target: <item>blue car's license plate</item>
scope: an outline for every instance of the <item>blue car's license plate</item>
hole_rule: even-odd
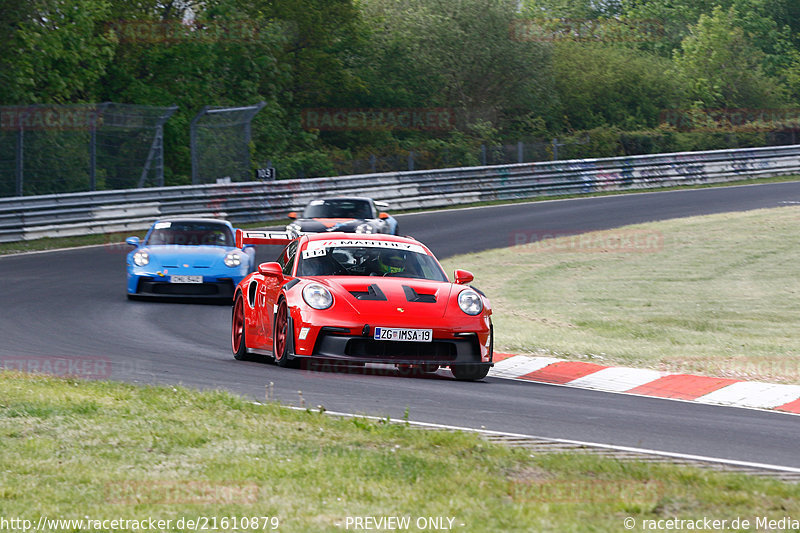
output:
[[[193,283],[197,284],[199,283],[203,283],[203,277],[195,275],[174,275],[170,277],[170,283]]]

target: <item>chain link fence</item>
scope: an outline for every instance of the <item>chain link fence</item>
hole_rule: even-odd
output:
[[[103,103],[89,104],[0,106],[0,196],[21,196],[158,186],[164,186],[163,125],[178,107],[156,107],[126,104]]]
[[[214,183],[220,180],[228,180],[234,182],[251,181],[253,177],[250,162],[251,122],[256,115],[266,104],[265,101],[251,106],[237,107],[226,107],[206,106],[192,119],[190,135],[192,166],[192,185]]]
[[[796,131],[770,131],[749,133],[722,132],[712,133],[699,132],[696,144],[683,146],[675,143],[674,135],[668,133],[664,136],[622,132],[614,135],[596,136],[589,133],[545,140],[522,141],[506,144],[481,144],[477,148],[445,149],[420,148],[351,159],[322,156],[318,159],[296,157],[294,161],[277,158],[278,175],[283,179],[354,175],[463,167],[501,165],[605,157],[667,153],[682,151],[693,151],[793,145],[800,139]]]
[[[579,157],[580,147],[587,143],[586,139],[563,142],[556,138],[549,141],[533,142],[522,142],[500,145],[482,145],[475,152],[421,149],[386,155],[371,155],[367,158],[344,160],[333,160],[331,175],[346,175],[438,169],[442,168],[499,165],[530,162],[551,161],[573,157]],[[290,169],[287,178],[304,178],[317,175],[301,167],[294,169]]]

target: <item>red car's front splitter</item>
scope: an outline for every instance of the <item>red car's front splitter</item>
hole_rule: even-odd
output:
[[[444,324],[432,328],[416,321],[411,317],[400,319],[396,317],[384,319],[373,317],[373,324],[339,321],[334,325],[320,326],[317,320],[321,316],[305,317],[295,308],[291,314],[294,336],[294,347],[293,354],[297,357],[310,357],[368,363],[413,364],[434,364],[442,366],[483,363],[491,365],[491,323],[488,317],[470,317],[455,324]],[[433,340],[429,342],[391,341],[374,340],[373,335],[375,326],[384,327],[433,329]]]

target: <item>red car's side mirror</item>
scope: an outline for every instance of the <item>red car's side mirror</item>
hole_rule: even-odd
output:
[[[259,264],[258,269],[258,273],[266,277],[276,277],[282,280],[283,274],[282,268],[279,263],[275,262],[268,262]]]
[[[454,272],[455,284],[465,284],[470,282],[474,280],[474,275],[470,272],[465,270],[457,269]]]
[[[293,220],[297,219],[298,216],[296,212],[293,211],[288,213],[288,218]]]
[[[385,220],[389,218],[390,216],[388,213],[384,212],[380,212],[379,214],[379,218]]]

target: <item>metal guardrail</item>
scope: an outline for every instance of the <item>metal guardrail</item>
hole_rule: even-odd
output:
[[[506,200],[557,195],[656,188],[670,186],[725,182],[750,178],[800,174],[800,145],[774,147],[531,163],[293,180],[154,188],[0,199],[0,243],[49,237],[145,230],[157,217],[184,215],[221,217],[239,223],[284,219],[288,211],[302,208],[311,198],[329,195],[358,195],[388,202],[395,209],[432,208],[495,200]]]

